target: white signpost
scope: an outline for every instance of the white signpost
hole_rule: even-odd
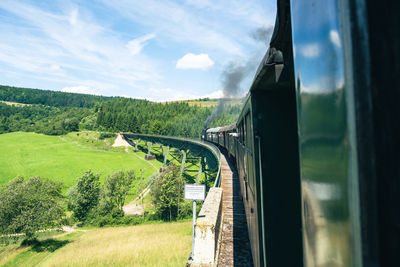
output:
[[[206,190],[205,185],[195,184],[185,184],[184,187],[184,199],[187,200],[199,200],[204,201],[205,197],[205,192]]]
[[[192,250],[191,257],[193,260],[194,248],[194,235],[195,231],[196,211],[196,200],[199,200],[204,201],[205,197],[205,193],[206,189],[205,185],[193,184],[185,184],[184,187],[184,199],[187,200],[193,200],[193,212],[192,233]]]

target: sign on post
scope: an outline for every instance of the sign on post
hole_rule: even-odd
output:
[[[187,200],[193,200],[193,212],[192,233],[192,246],[191,259],[193,259],[194,255],[194,234],[195,230],[196,212],[196,200],[199,200],[204,201],[205,197],[205,193],[206,189],[205,185],[195,184],[185,184],[184,187],[184,199]]]
[[[185,184],[184,187],[184,199],[187,200],[199,200],[204,201],[205,197],[206,188],[205,185],[195,184]]]

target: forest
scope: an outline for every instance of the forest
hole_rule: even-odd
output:
[[[85,130],[93,130],[105,132],[130,132],[199,138],[204,127],[204,123],[215,107],[203,107],[195,105],[189,105],[186,101],[159,103],[143,100],[118,97],[107,97],[24,88],[0,86],[0,125],[0,133],[21,131],[41,133],[49,135],[62,135],[72,131]],[[241,108],[239,103],[234,105],[225,105],[222,112],[207,126],[212,127],[230,124],[236,121]],[[11,102],[23,103],[16,104]]]
[[[56,91],[35,89],[15,87],[9,86],[0,85],[0,100],[5,101],[21,103],[26,104],[40,104],[48,106],[61,107],[84,107],[89,108],[93,107],[97,103],[107,101],[113,98],[111,97],[99,96],[95,95],[71,93]]]

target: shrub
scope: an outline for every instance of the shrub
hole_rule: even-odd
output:
[[[126,172],[122,171],[118,171],[108,176],[104,184],[104,187],[101,196],[101,206],[109,211],[111,207],[111,209],[117,208],[121,210],[125,203],[127,197],[132,188],[133,182],[135,180],[135,176],[133,171],[128,171]]]
[[[99,137],[100,140],[104,140],[106,138],[112,138],[116,137],[116,134],[115,133],[111,133],[101,132],[99,136]]]
[[[59,226],[64,215],[64,207],[65,203],[64,198],[61,192],[62,188],[62,184],[58,183],[39,177],[33,177],[27,180],[22,177],[17,177],[4,186],[0,188],[0,234],[25,233],[27,240],[34,240],[36,235],[36,231],[52,227]]]
[[[99,198],[100,191],[100,187],[99,176],[94,174],[90,171],[85,172],[82,177],[78,178],[78,182],[76,186],[72,187],[67,193],[68,199],[68,208],[74,212],[74,216],[79,220],[84,221],[91,209],[97,206]]]
[[[170,165],[160,176],[156,177],[152,185],[151,190],[152,201],[156,209],[156,211],[161,218],[170,220],[177,218],[181,212],[180,207],[183,202],[183,193],[184,181],[179,169],[178,166]]]

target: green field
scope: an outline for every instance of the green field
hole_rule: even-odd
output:
[[[65,189],[74,185],[78,177],[82,176],[85,171],[90,170],[97,174],[101,174],[102,182],[108,174],[118,170],[134,170],[138,175],[141,168],[143,171],[143,175],[147,177],[158,171],[162,164],[158,161],[154,160],[149,162],[145,160],[143,152],[133,152],[131,148],[112,148],[110,145],[113,140],[97,140],[98,133],[90,132],[71,133],[64,136],[49,136],[35,133],[15,132],[15,133],[0,134],[0,185],[5,183],[17,176],[31,177],[34,176],[40,176],[65,183]]]
[[[41,244],[31,247],[22,247],[17,244],[5,246],[0,246],[0,266],[184,266],[190,253],[191,247],[191,222],[180,222],[178,223],[168,223],[121,227],[94,229],[84,232],[74,232],[67,234],[58,235],[52,239],[42,240]]]

